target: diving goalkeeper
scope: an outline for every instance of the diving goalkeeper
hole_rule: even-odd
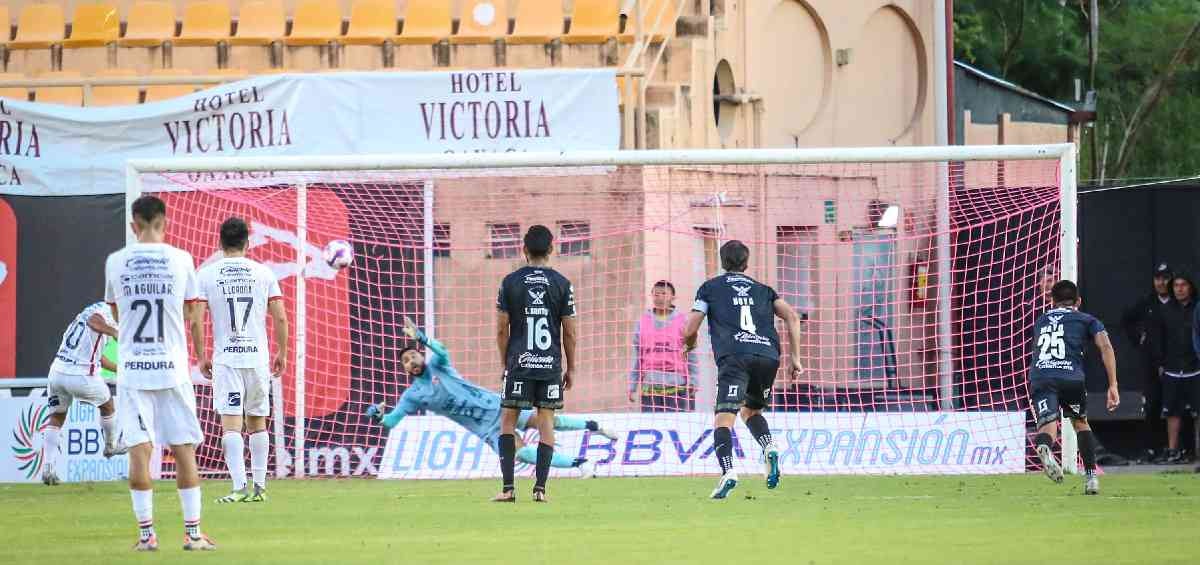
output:
[[[464,379],[451,364],[449,353],[440,342],[425,335],[406,319],[404,333],[427,348],[428,358],[415,347],[409,346],[400,351],[401,366],[412,378],[412,382],[401,396],[396,406],[389,410],[385,403],[369,406],[365,414],[388,429],[394,428],[406,415],[412,415],[422,410],[448,418],[478,437],[496,452],[500,431],[500,396]],[[554,425],[556,431],[590,431],[611,440],[617,440],[615,436],[601,428],[597,422],[577,417],[556,415]],[[550,466],[560,468],[578,468],[585,479],[595,473],[592,465],[584,458],[574,458],[555,452]],[[518,448],[515,459],[528,464],[536,464],[536,446],[523,446],[517,434]],[[534,410],[524,410],[518,415],[517,430],[536,429]]]

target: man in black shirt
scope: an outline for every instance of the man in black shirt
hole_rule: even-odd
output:
[[[1171,300],[1171,282],[1173,274],[1167,263],[1160,263],[1155,269],[1153,275],[1153,290],[1145,295],[1135,304],[1123,313],[1121,323],[1127,339],[1140,351],[1143,370],[1143,405],[1146,460],[1152,460],[1159,456],[1163,434],[1162,425],[1162,384],[1159,369],[1162,365],[1163,343],[1162,311]],[[1166,454],[1160,456],[1165,460]]]
[[[563,392],[570,389],[575,365],[576,325],[573,287],[565,277],[547,265],[553,248],[553,236],[546,226],[534,225],[524,236],[524,254],[528,264],[506,276],[500,286],[497,302],[497,343],[504,366],[501,408],[501,429],[498,443],[503,482],[502,491],[493,500],[499,502],[515,502],[514,473],[515,441],[514,430],[521,410],[536,407],[535,423],[539,431],[533,501],[546,502],[546,486],[554,450],[554,411],[563,407]]]
[[[1192,341],[1196,302],[1196,291],[1191,279],[1177,274],[1171,284],[1174,299],[1162,308],[1163,355],[1160,370],[1163,388],[1162,413],[1167,421],[1167,436],[1168,446],[1164,462],[1168,464],[1186,463],[1187,459],[1180,445],[1180,435],[1183,417],[1196,418],[1199,408],[1196,397],[1200,379],[1200,361]]]
[[[705,282],[699,289],[684,332],[689,352],[695,345],[700,325],[707,315],[712,346],[718,369],[716,412],[714,424],[714,447],[723,475],[710,497],[724,499],[739,482],[732,463],[732,429],[738,412],[763,450],[767,469],[767,487],[772,490],[778,486],[780,478],[778,452],[772,440],[768,424],[761,412],[768,406],[770,393],[779,367],[780,346],[774,318],[778,316],[787,324],[790,343],[791,371],[798,376],[803,370],[798,355],[800,344],[800,319],[792,307],[771,288],[746,275],[750,249],[740,241],[731,240],[720,248],[721,267],[727,272]]]

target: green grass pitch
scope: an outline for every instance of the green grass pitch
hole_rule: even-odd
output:
[[[210,501],[228,490],[227,482],[209,481],[204,484],[204,528],[220,546],[212,555],[185,555],[181,549],[182,527],[178,499],[172,483],[157,483],[155,503],[160,549],[157,555],[135,554],[129,549],[137,535],[125,485],[117,483],[64,485],[50,489],[39,485],[0,485],[0,563],[97,563],[205,561],[211,563],[505,563],[575,565],[599,563],[770,563],[793,564],[860,563],[1196,563],[1200,522],[1200,477],[1193,475],[1109,475],[1103,478],[1101,496],[1085,497],[1078,476],[1056,486],[1040,475],[993,477],[786,477],[780,490],[767,491],[759,476],[745,476],[730,500],[707,500],[714,478],[555,480],[550,483],[551,504],[539,505],[528,500],[529,481],[519,483],[521,498],[516,505],[488,503],[498,481],[291,480],[270,482],[270,500],[264,504],[218,505]]]

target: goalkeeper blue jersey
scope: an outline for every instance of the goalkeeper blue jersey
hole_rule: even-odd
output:
[[[449,354],[441,343],[420,333],[417,338],[427,346],[425,371],[414,379],[407,390],[402,394],[396,407],[385,416],[383,422],[388,428],[394,427],[406,415],[413,415],[423,410],[448,418],[482,439],[484,443],[495,449],[499,434],[500,396],[466,380],[451,366]]]

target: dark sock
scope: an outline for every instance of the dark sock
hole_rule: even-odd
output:
[[[573,468],[577,468],[587,462],[587,458],[585,458],[580,457],[573,460],[572,465]]]
[[[748,418],[745,423],[760,446],[765,449],[771,444],[772,438],[768,424],[765,418],[760,413]]]
[[[1038,433],[1034,440],[1035,446],[1045,445],[1048,446],[1052,446],[1053,440],[1049,433]]]
[[[554,452],[554,446],[539,442],[537,450],[537,456],[535,474],[535,490],[545,490],[545,488],[549,473]]]
[[[514,491],[515,440],[514,434],[501,434],[498,443],[502,475],[503,487],[504,492]]]
[[[729,473],[733,469],[732,458],[732,436],[731,429],[726,427],[719,427],[714,430],[713,436],[714,438],[715,452],[723,474]]]
[[[1094,472],[1096,468],[1096,444],[1094,436],[1091,430],[1077,432],[1077,441],[1086,472]]]
[[[594,432],[598,430],[599,426],[597,422],[589,420],[585,425],[587,430]]]

